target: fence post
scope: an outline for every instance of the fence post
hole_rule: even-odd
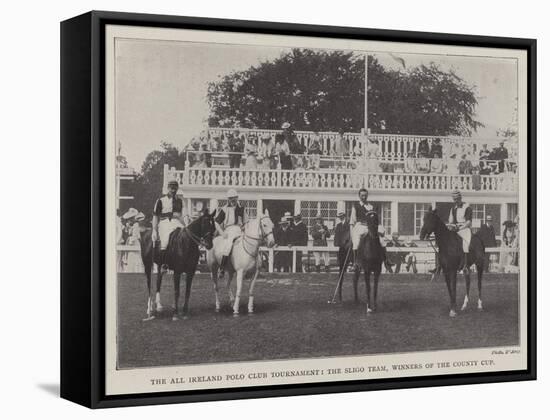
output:
[[[273,248],[269,248],[268,253],[268,269],[269,273],[273,273],[273,267],[274,253]]]

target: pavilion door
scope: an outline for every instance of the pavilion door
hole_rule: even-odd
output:
[[[294,215],[294,200],[267,200],[263,199],[263,210],[268,209],[269,213],[271,219],[275,225],[278,225],[285,213],[286,212],[290,212],[291,215]]]

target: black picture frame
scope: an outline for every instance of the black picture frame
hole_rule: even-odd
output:
[[[536,119],[536,39],[524,39],[341,27],[156,15],[94,11],[61,22],[61,397],[92,408],[158,404],[359,391],[532,380],[536,379]],[[105,146],[105,26],[109,24],[169,28],[204,29],[215,31],[292,35],[384,41],[514,49],[526,50],[528,59],[528,196],[529,200],[528,237],[528,368],[524,371],[416,377],[378,380],[334,382],[313,384],[238,388],[202,391],[172,392],[105,396],[105,303],[104,270]]]

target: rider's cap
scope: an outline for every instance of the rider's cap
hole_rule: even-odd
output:
[[[344,211],[339,211],[341,212],[338,212],[337,216],[338,218],[342,218],[346,216],[346,215]]]
[[[491,215],[487,215],[486,218],[486,220],[491,221],[492,221],[492,216]]]
[[[168,187],[170,187],[174,186],[179,188],[179,185],[178,181],[174,180],[172,180],[168,182]]]
[[[281,127],[283,129],[291,128],[290,127],[290,123],[288,122],[284,122]]]
[[[227,192],[227,198],[234,198],[238,197],[238,194],[236,190],[234,189],[229,189]]]
[[[462,197],[461,192],[459,190],[455,190],[452,192],[452,196],[453,198]]]

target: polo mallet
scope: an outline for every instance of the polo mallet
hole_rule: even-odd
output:
[[[339,279],[336,286],[332,299],[327,302],[330,304],[334,304],[339,287],[340,287],[343,280],[344,274],[346,270],[349,257],[352,247],[350,246],[346,255],[342,269],[339,276]]]

